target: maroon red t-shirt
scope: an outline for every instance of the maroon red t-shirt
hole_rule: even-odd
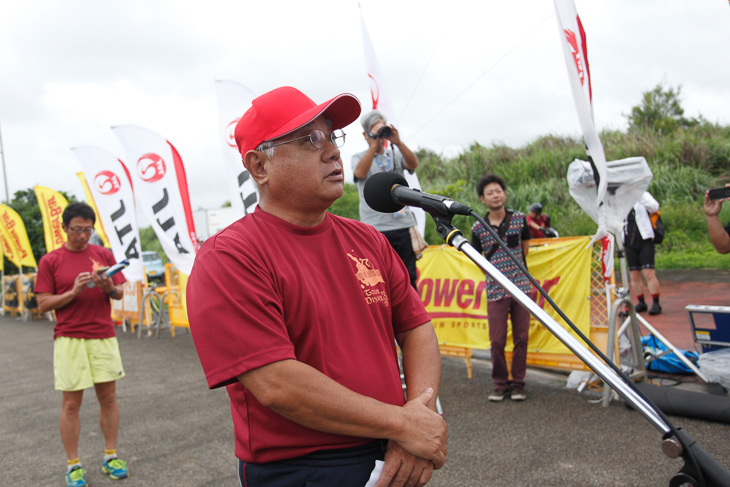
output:
[[[64,307],[56,310],[57,323],[54,328],[54,339],[59,336],[75,338],[94,339],[110,338],[115,336],[114,324],[111,318],[111,305],[108,295],[99,287],[90,288],[86,287],[73,301]],[[76,278],[81,272],[92,272],[92,259],[104,266],[111,266],[116,263],[110,249],[90,244],[84,250],[77,252],[70,251],[64,246],[43,256],[40,261],[34,290],[36,294],[43,293],[62,294],[72,289]],[[126,281],[121,272],[111,276],[116,286]]]
[[[549,227],[549,220],[546,216],[541,214],[534,218],[529,214],[526,216],[528,223],[535,223],[541,227]],[[532,238],[545,238],[545,233],[541,230],[537,230],[529,226],[529,230]]]
[[[208,240],[197,255],[187,288],[188,315],[194,342],[210,388],[227,386],[231,402],[236,442],[236,457],[247,462],[264,463],[301,456],[319,450],[355,446],[372,440],[319,432],[294,423],[261,404],[235,377],[248,371],[280,360],[293,359],[306,363],[351,390],[389,404],[404,405],[404,399],[397,362],[394,335],[427,323],[429,318],[417,294],[410,285],[407,270],[384,236],[369,225],[328,214],[321,225],[306,228],[295,226],[258,209]]]

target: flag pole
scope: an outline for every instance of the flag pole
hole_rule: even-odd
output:
[[[7,179],[5,163],[4,155],[4,151],[2,135],[0,129],[0,155],[2,158],[2,166],[4,183],[6,196],[6,202],[8,203],[10,202],[9,195]]]

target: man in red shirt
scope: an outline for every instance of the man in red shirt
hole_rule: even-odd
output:
[[[412,288],[406,268],[385,237],[369,225],[332,215],[325,210],[343,194],[344,174],[339,150],[346,137],[341,129],[357,119],[361,108],[355,96],[345,94],[319,105],[294,88],[282,87],[258,97],[240,120],[234,133],[244,164],[260,190],[259,208],[206,241],[197,257],[187,286],[188,312],[193,339],[210,388],[226,386],[231,402],[241,485],[249,486],[364,486],[379,459],[386,461],[376,486],[425,485],[446,459],[447,428],[442,418],[434,411],[440,378],[440,352],[432,324],[416,291]],[[403,398],[395,342],[401,347],[408,401]]]
[[[542,214],[542,205],[539,203],[533,203],[528,207],[529,213],[527,216],[527,220],[530,231],[531,238],[546,238],[545,229],[550,227],[550,218],[547,216]]]
[[[85,474],[78,457],[78,444],[80,429],[79,411],[81,406],[84,390],[93,386],[100,404],[100,424],[105,440],[105,453],[102,468],[113,480],[128,476],[127,464],[116,456],[119,415],[115,391],[115,381],[125,376],[111,314],[110,299],[121,299],[123,295],[122,285],[125,280],[121,272],[107,278],[101,269],[115,264],[112,253],[106,248],[89,244],[95,221],[95,214],[92,208],[84,203],[71,203],[63,212],[63,229],[69,238],[64,246],[43,256],[40,260],[35,290],[39,307],[42,312],[56,310],[57,323],[54,327],[54,363],[55,389],[63,391],[61,415],[59,422],[62,441],[68,457],[66,480],[69,487],[83,487],[87,485]]]

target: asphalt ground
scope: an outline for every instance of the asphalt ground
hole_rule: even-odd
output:
[[[449,452],[445,466],[434,474],[431,486],[664,486],[683,463],[666,457],[660,451],[660,434],[642,416],[617,402],[606,408],[593,402],[598,396],[565,388],[567,376],[528,368],[527,382],[528,400],[521,402],[488,403],[487,396],[491,386],[489,361],[473,359],[473,379],[468,380],[463,360],[444,357],[440,397],[449,427]],[[118,335],[127,376],[118,382],[118,400],[121,413],[119,455],[129,462],[130,478],[115,482],[101,473],[103,439],[98,424],[98,404],[91,390],[86,393],[81,414],[80,456],[92,486],[238,486],[229,401],[225,390],[208,391],[190,335],[183,330],[174,338],[164,329],[159,339],[142,337],[118,330]],[[54,390],[52,367],[52,324],[45,321],[22,322],[8,316],[0,319],[0,391],[0,486],[63,486],[66,459],[57,429],[62,394]],[[725,467],[730,469],[730,425],[700,420],[670,417],[674,424],[686,430],[704,449]]]
[[[689,322],[689,318],[685,306],[690,304],[697,305],[730,306],[730,297],[727,293],[730,289],[730,271],[724,270],[710,270],[697,269],[693,270],[656,270],[660,285],[662,313],[658,315],[652,316],[645,312],[641,314],[650,324],[667,338],[672,344],[681,349],[700,351],[700,347],[694,342],[694,337]],[[649,332],[644,330],[642,325],[640,334],[645,335]],[[651,300],[647,295],[647,303],[651,304]]]

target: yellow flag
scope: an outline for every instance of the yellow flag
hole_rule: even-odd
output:
[[[96,221],[94,227],[95,230],[102,240],[105,248],[111,248],[109,241],[102,222],[92,194],[89,188],[83,172],[78,172],[77,175],[80,180],[85,192],[87,203],[94,210],[96,217]]]
[[[4,272],[4,262],[6,255],[12,262],[11,258],[9,246],[3,237],[0,231],[0,252],[3,254],[0,257],[0,272]]]
[[[25,226],[18,213],[7,205],[0,205],[0,230],[7,241],[9,247],[14,250],[16,261],[11,260],[19,269],[23,266],[37,268],[37,264],[32,251]]]
[[[62,194],[43,186],[35,186],[34,189],[42,217],[44,234],[46,247],[46,251],[49,253],[59,248],[65,244],[67,240],[67,234],[63,231],[62,224],[62,214],[68,203],[66,199]]]
[[[0,242],[2,245],[3,253],[6,258],[17,267],[20,268],[21,266],[20,259],[16,250],[14,246],[12,246],[6,237],[5,232],[0,231]],[[3,271],[4,269],[4,258],[3,260]]]

